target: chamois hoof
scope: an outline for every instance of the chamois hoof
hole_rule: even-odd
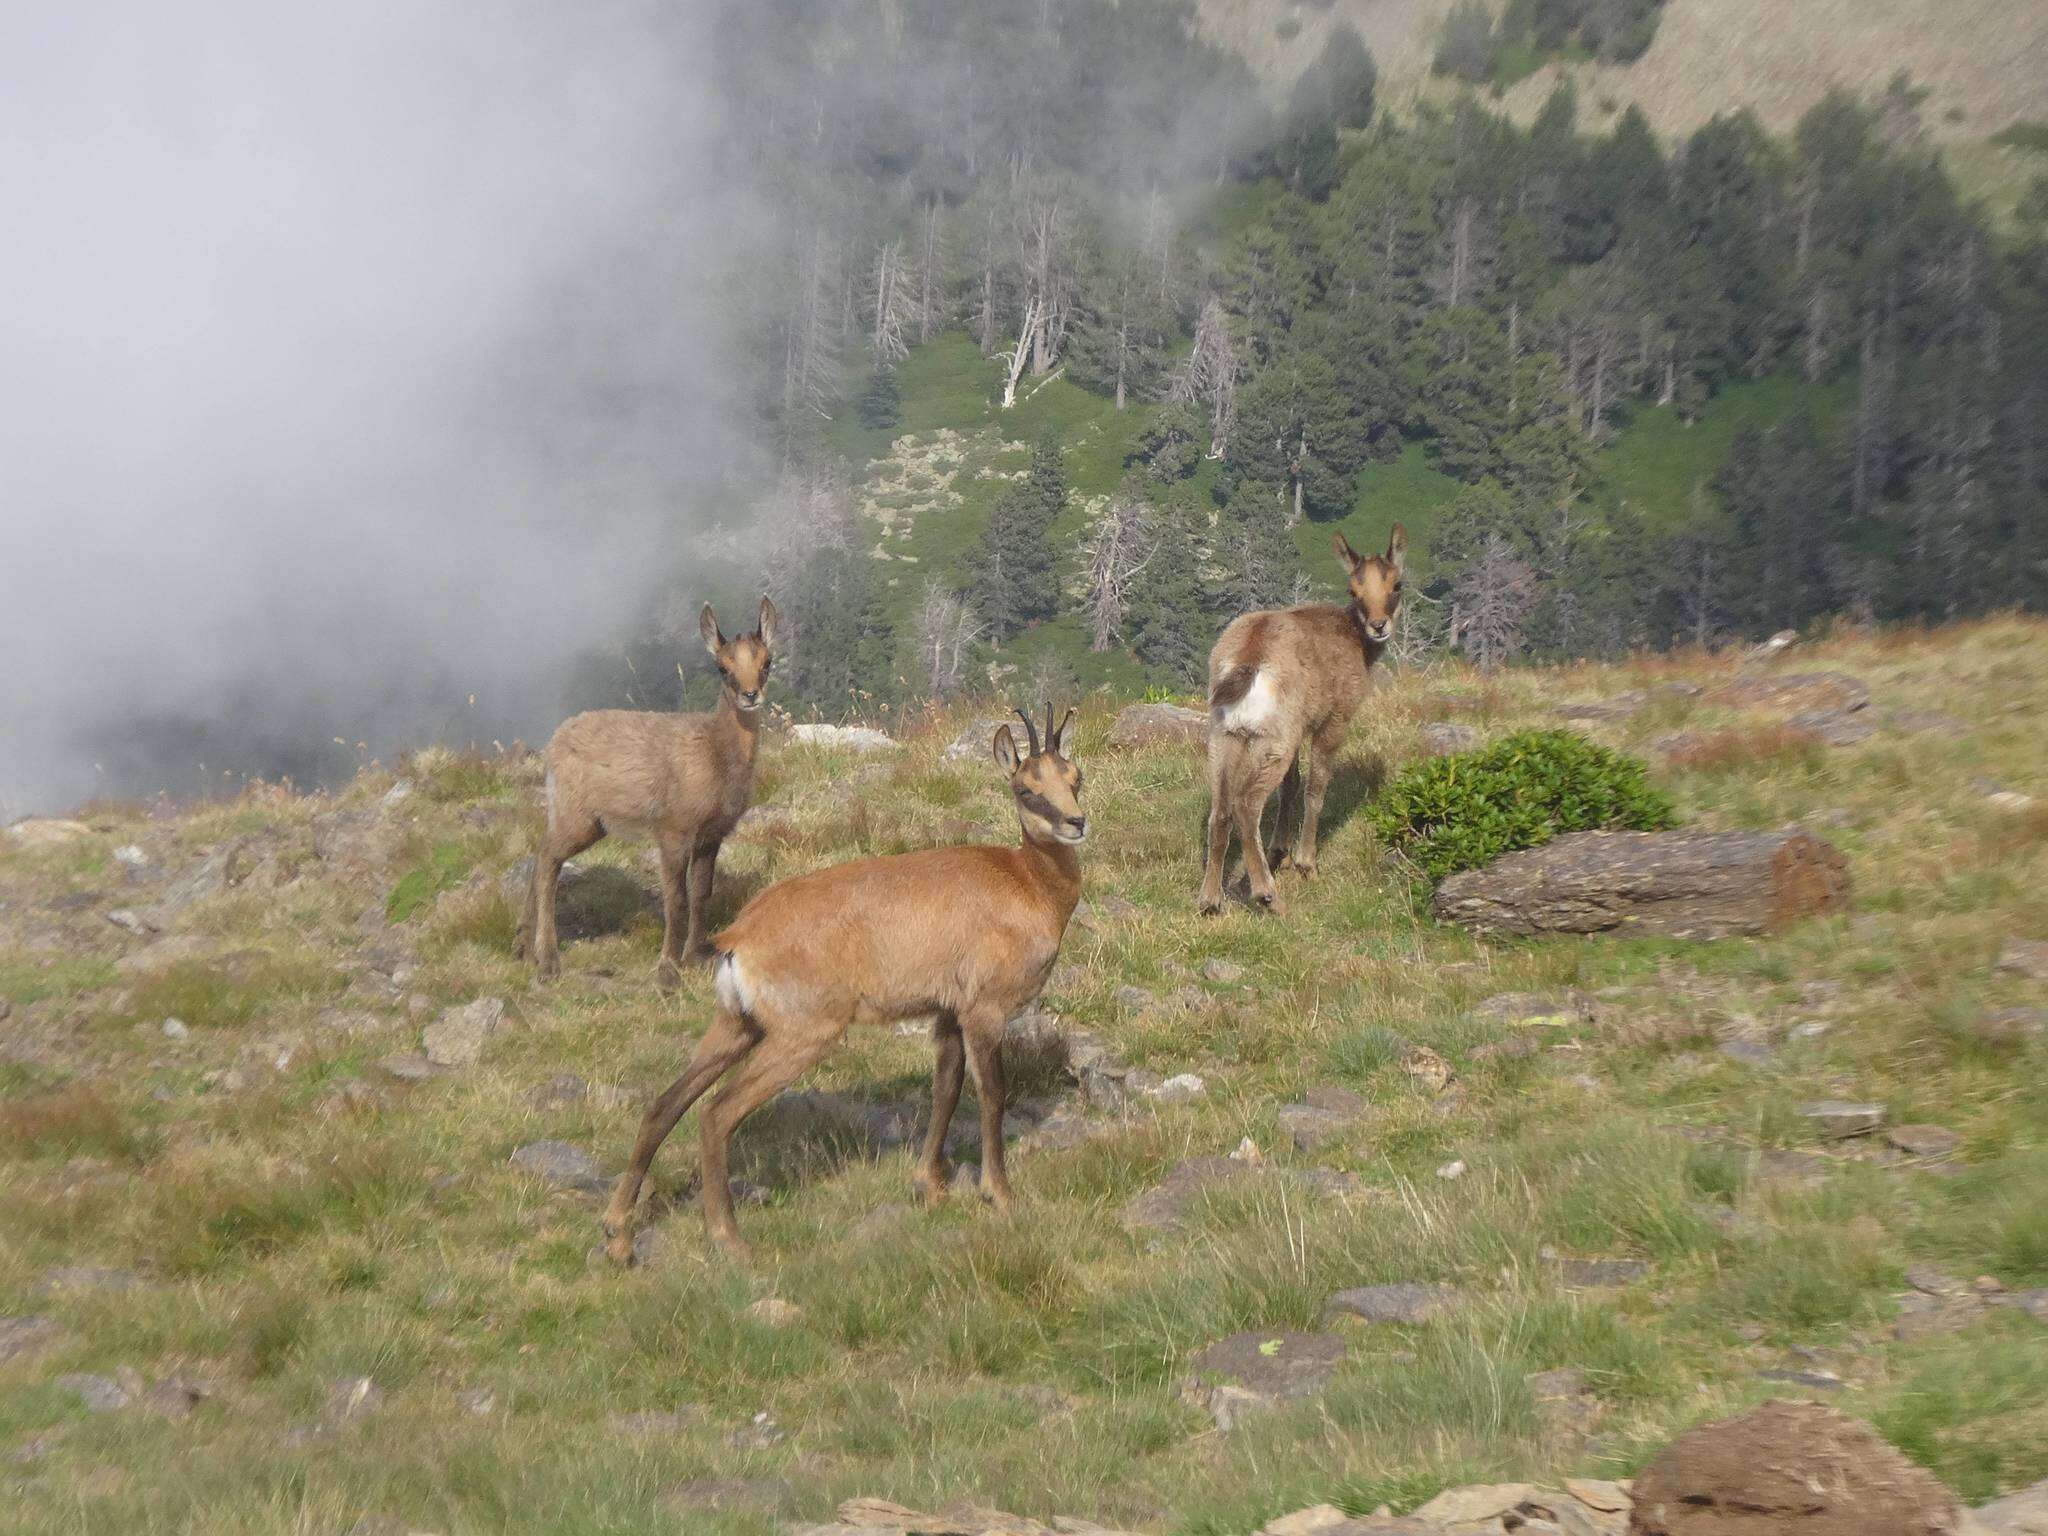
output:
[[[633,1268],[638,1260],[631,1228],[622,1228],[606,1220],[601,1224],[605,1240],[604,1249],[607,1258],[616,1265],[623,1268]]]
[[[707,941],[690,947],[683,953],[682,962],[684,966],[693,968],[711,965],[719,952]]]
[[[547,957],[537,961],[535,967],[536,978],[541,981],[551,981],[559,979],[561,972],[559,959],[555,957]]]
[[[917,1174],[912,1179],[914,1191],[921,1203],[928,1208],[935,1208],[943,1204],[949,1194],[953,1176],[953,1171],[949,1164],[941,1167],[935,1174]]]
[[[1285,905],[1277,890],[1255,895],[1254,899],[1256,904],[1270,914],[1280,916],[1285,914]]]
[[[1221,896],[1213,896],[1205,893],[1198,898],[1197,907],[1198,914],[1206,916],[1218,915],[1222,910],[1223,903]]]
[[[714,1256],[736,1265],[750,1265],[754,1259],[753,1250],[746,1240],[735,1232],[729,1235],[711,1234],[711,1244]]]
[[[679,965],[673,960],[663,959],[657,967],[656,984],[659,989],[665,992],[672,992],[680,986],[681,972]]]

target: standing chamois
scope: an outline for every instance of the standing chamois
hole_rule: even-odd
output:
[[[540,841],[521,933],[522,953],[530,951],[540,976],[559,974],[555,905],[561,864],[612,832],[649,830],[658,842],[665,927],[657,980],[666,988],[678,983],[681,965],[711,958],[703,933],[720,844],[749,806],[759,739],[758,711],[772,662],[777,610],[763,597],[755,632],[726,639],[708,602],[700,612],[700,634],[722,677],[716,709],[699,715],[599,709],[579,714],[559,726],[545,750],[545,828]],[[687,941],[679,934],[678,913],[687,900]]]
[[[622,1264],[633,1261],[633,1217],[642,1182],[661,1144],[695,1100],[730,1072],[699,1118],[701,1198],[709,1238],[731,1254],[744,1256],[728,1185],[729,1142],[738,1124],[824,1056],[853,1024],[931,1016],[936,1056],[932,1117],[914,1180],[929,1203],[941,1199],[949,1186],[942,1146],[962,1088],[963,1063],[972,1072],[981,1109],[981,1193],[1002,1210],[1013,1204],[1004,1162],[1002,1045],[1007,1021],[1040,994],[1081,891],[1078,846],[1086,837],[1081,771],[1062,753],[1061,738],[1072,711],[1056,727],[1048,704],[1044,744],[1028,716],[1029,753],[1020,754],[1010,726],[999,727],[992,742],[996,762],[1007,773],[1022,832],[1022,847],[958,846],[866,859],[792,878],[760,892],[715,939],[715,1012],[685,1071],[650,1107],[604,1217],[608,1253]]]
[[[1211,799],[1205,873],[1197,906],[1204,913],[1216,913],[1222,906],[1224,865],[1232,826],[1237,830],[1253,899],[1276,912],[1282,907],[1261,839],[1261,816],[1276,786],[1282,790],[1274,840],[1281,845],[1290,811],[1298,804],[1301,820],[1290,862],[1306,878],[1315,873],[1318,818],[1337,752],[1371,682],[1371,671],[1386,646],[1402,594],[1406,531],[1396,522],[1385,555],[1359,556],[1339,531],[1332,543],[1348,574],[1349,605],[1319,604],[1245,614],[1228,625],[1210,654],[1208,768]],[[1299,756],[1304,745],[1311,748],[1304,794]]]

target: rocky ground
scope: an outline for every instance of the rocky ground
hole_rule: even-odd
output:
[[[1395,678],[1357,729],[1329,801],[1320,880],[1288,886],[1289,916],[1194,917],[1202,800],[1186,714],[1091,699],[1078,728],[1092,814],[1085,901],[1041,1008],[1013,1025],[1010,1131],[1023,1209],[1000,1219],[966,1193],[935,1212],[911,1207],[906,1176],[930,1089],[922,1031],[868,1031],[742,1131],[736,1167],[756,1265],[737,1271],[703,1253],[687,1132],[663,1154],[637,1270],[595,1263],[596,1205],[643,1105],[676,1071],[707,1011],[702,977],[668,1000],[650,986],[660,921],[645,847],[601,843],[564,880],[564,980],[538,989],[510,951],[538,777],[531,759],[427,753],[326,796],[264,790],[209,807],[100,806],[0,832],[0,1485],[0,1529],[772,1531],[827,1524],[930,1532],[1610,1530],[1680,1432],[1776,1397],[1825,1399],[2000,1530],[2028,1531],[2048,1469],[2048,919],[2041,696],[2048,628],[2003,620],[1936,635],[1856,638],[1774,654],[1476,678],[1454,671]],[[1849,907],[1754,938],[1478,937],[1438,921],[1354,813],[1403,762],[1560,720],[1645,756],[1694,828],[1805,828],[1843,854]],[[1014,833],[976,718],[960,711],[879,741],[838,735],[778,741],[721,871],[721,912],[774,878],[856,855]],[[973,1114],[962,1112],[952,1150],[969,1175],[980,1154]]]

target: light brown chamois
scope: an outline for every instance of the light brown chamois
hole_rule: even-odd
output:
[[[963,1063],[973,1074],[981,1111],[981,1194],[1004,1210],[1013,1202],[1004,1164],[1002,1047],[1007,1021],[1040,994],[1081,891],[1077,847],[1086,836],[1081,772],[1062,752],[1061,737],[1073,711],[1056,727],[1048,705],[1044,744],[1028,717],[1029,752],[1020,754],[1010,726],[999,727],[992,742],[996,762],[1007,773],[1022,832],[1021,847],[957,846],[861,860],[785,880],[758,894],[715,940],[715,1011],[684,1072],[649,1108],[604,1220],[611,1257],[629,1264],[633,1254],[632,1224],[641,1184],[658,1149],[689,1107],[723,1075],[726,1081],[699,1117],[701,1200],[709,1238],[727,1251],[744,1256],[728,1185],[728,1145],[739,1123],[821,1059],[853,1024],[930,1017],[936,1054],[932,1116],[914,1179],[927,1201],[938,1201],[949,1187],[943,1144],[961,1091]]]
[[[703,933],[719,849],[750,802],[759,737],[758,713],[771,667],[777,615],[773,603],[763,597],[755,632],[726,639],[708,602],[700,613],[700,634],[720,673],[720,699],[712,712],[691,714],[604,710],[576,714],[557,729],[545,750],[545,826],[538,848],[520,939],[543,977],[559,974],[555,907],[561,864],[615,831],[651,831],[660,853],[664,930],[658,978],[663,987],[677,984],[681,965],[711,958]],[[687,939],[677,918],[687,903]]]
[[[1396,522],[1385,555],[1359,556],[1338,531],[1333,548],[1347,569],[1349,604],[1317,604],[1245,614],[1228,625],[1212,650],[1209,666],[1208,774],[1211,798],[1205,870],[1198,905],[1205,914],[1221,910],[1226,851],[1233,826],[1238,834],[1253,899],[1276,912],[1281,905],[1261,838],[1262,811],[1276,787],[1281,789],[1273,859],[1278,861],[1290,812],[1299,807],[1300,823],[1290,862],[1306,878],[1315,873],[1318,819],[1337,752],[1370,686],[1372,670],[1388,642],[1402,594],[1406,531]],[[1311,748],[1305,787],[1299,757],[1304,746]]]

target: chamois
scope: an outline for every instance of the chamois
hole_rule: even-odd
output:
[[[728,1187],[728,1143],[740,1122],[822,1058],[856,1021],[884,1023],[930,1015],[936,1055],[932,1115],[914,1180],[928,1203],[942,1199],[949,1185],[942,1147],[968,1067],[979,1097],[982,1140],[981,1193],[1002,1210],[1013,1204],[1004,1161],[1002,1044],[1007,1021],[1037,996],[1053,966],[1081,888],[1078,846],[1086,837],[1081,774],[1060,743],[1072,710],[1057,726],[1047,705],[1045,742],[1028,716],[1029,751],[1020,753],[1009,725],[993,734],[994,759],[1007,775],[1022,833],[1021,847],[955,846],[860,860],[785,880],[759,893],[713,941],[715,1011],[684,1072],[648,1109],[603,1221],[609,1254],[622,1264],[633,1261],[633,1217],[642,1182],[660,1146],[692,1104],[718,1079],[731,1072],[699,1118],[701,1199],[709,1239],[731,1254],[745,1256]]]
[[[1222,906],[1224,865],[1232,825],[1238,833],[1253,899],[1274,911],[1282,907],[1261,838],[1262,810],[1276,787],[1281,789],[1273,858],[1278,861],[1289,812],[1299,801],[1300,823],[1290,862],[1306,878],[1316,870],[1317,822],[1337,751],[1371,684],[1371,672],[1388,642],[1402,594],[1406,531],[1396,522],[1385,555],[1359,556],[1340,530],[1332,544],[1348,573],[1349,605],[1315,604],[1242,615],[1226,627],[1212,651],[1209,666],[1208,775],[1211,795],[1205,871],[1197,906],[1206,914]],[[1299,756],[1305,744],[1311,749],[1304,792]]]
[[[660,853],[665,928],[657,979],[664,988],[678,984],[681,965],[710,959],[703,931],[721,844],[750,804],[759,736],[758,714],[772,663],[777,614],[772,601],[762,598],[755,632],[726,639],[709,602],[700,611],[699,632],[721,675],[720,697],[714,711],[697,715],[599,709],[575,715],[557,729],[545,750],[545,828],[539,843],[521,934],[522,952],[530,951],[540,976],[559,974],[555,905],[561,864],[611,833],[626,830],[652,831]],[[678,914],[687,903],[687,940],[679,932]]]

